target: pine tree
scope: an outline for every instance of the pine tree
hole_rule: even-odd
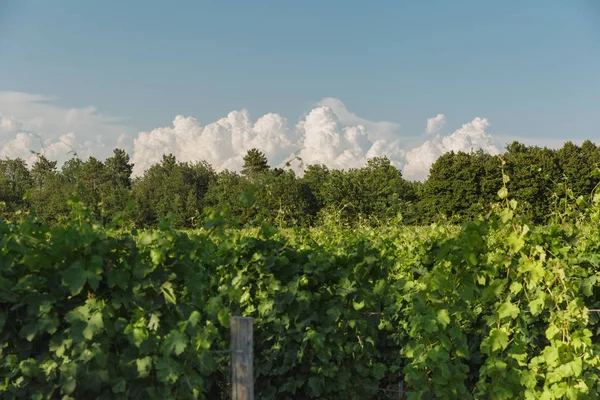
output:
[[[260,173],[269,170],[268,160],[265,154],[259,150],[255,148],[249,150],[243,159],[244,163],[241,173],[247,177],[251,177],[255,176]]]
[[[106,160],[105,164],[109,175],[115,186],[131,187],[131,176],[134,165],[130,163],[130,156],[122,149],[117,148],[113,150],[114,155]]]

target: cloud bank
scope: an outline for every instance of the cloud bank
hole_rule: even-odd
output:
[[[149,132],[141,132],[134,141],[133,160],[135,164],[135,173],[140,174],[151,165],[161,160],[163,154],[170,152],[183,161],[206,160],[218,170],[227,169],[240,170],[243,164],[242,158],[248,150],[254,147],[264,151],[273,166],[283,166],[287,160],[300,159],[291,165],[301,174],[301,165],[324,164],[331,168],[339,169],[360,168],[370,157],[387,156],[393,164],[402,170],[405,177],[412,180],[422,180],[426,178],[433,162],[441,155],[450,151],[472,151],[480,149],[493,154],[499,151],[494,139],[487,131],[489,124],[486,118],[476,118],[446,136],[439,134],[445,122],[444,114],[440,114],[428,120],[426,128],[428,140],[418,147],[408,148],[403,147],[398,133],[399,125],[389,122],[375,122],[362,119],[349,111],[342,102],[336,99],[328,98],[322,101],[294,126],[290,126],[287,120],[278,114],[268,114],[253,122],[246,110],[230,112],[227,117],[204,126],[191,117],[177,116],[170,127],[157,128]]]
[[[421,145],[406,152],[403,170],[405,177],[411,177],[416,180],[423,180],[428,176],[429,169],[438,157],[448,152],[469,152],[478,150],[482,150],[490,154],[498,154],[500,151],[491,135],[486,132],[489,126],[488,120],[484,118],[477,117],[470,122],[446,136],[442,136],[438,133],[434,138],[427,141]],[[438,114],[437,116],[428,120],[427,127],[427,133],[430,135],[438,131],[437,126],[445,119],[442,114]],[[429,124],[433,119],[434,123]]]
[[[48,158],[58,161],[59,165],[75,155],[83,159],[93,156],[102,159],[111,156],[113,148],[119,145],[127,150],[127,128],[119,124],[118,119],[99,113],[95,107],[75,108],[65,108],[55,104],[56,99],[50,97],[34,94],[0,91],[0,158],[22,158],[30,165],[38,158],[32,151],[41,152]]]
[[[172,153],[181,161],[207,161],[217,169],[241,170],[243,157],[250,148],[258,148],[266,154],[272,166],[282,166],[293,158],[292,166],[298,173],[302,173],[302,166],[319,163],[332,168],[360,168],[368,158],[386,155],[408,180],[422,180],[427,177],[431,164],[441,155],[449,151],[468,151],[481,149],[492,154],[499,151],[496,140],[488,133],[489,125],[487,119],[478,117],[451,132],[444,134],[445,116],[440,113],[426,121],[422,144],[410,147],[403,145],[399,124],[385,121],[371,121],[355,115],[338,99],[326,97],[296,123],[291,123],[281,115],[269,113],[253,121],[247,110],[233,111],[217,121],[203,125],[193,117],[177,115],[171,125],[136,134],[132,129],[120,124],[120,120],[100,113],[94,107],[78,108],[66,108],[55,105],[55,99],[43,96],[14,92],[0,92],[0,157],[21,157],[31,164],[37,158],[30,150],[41,151],[49,158],[57,160],[61,164],[75,154],[83,159],[92,156],[103,159],[111,155],[113,147],[121,147],[129,151],[135,164],[134,174],[139,175],[162,158],[163,154]]]

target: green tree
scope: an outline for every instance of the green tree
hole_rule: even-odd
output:
[[[47,175],[55,171],[57,166],[57,162],[48,160],[44,155],[38,153],[38,158],[32,167],[31,172],[31,176],[33,180],[35,187],[41,188]]]
[[[500,165],[491,161],[491,156],[481,151],[472,153],[458,152],[449,152],[439,157],[431,167],[429,176],[423,185],[421,203],[421,208],[424,213],[424,222],[431,222],[440,216],[456,221],[463,221],[472,219],[484,212],[491,202],[495,201],[496,195],[501,186],[501,181],[496,181],[501,175]]]
[[[136,214],[136,222],[143,226],[154,226],[161,219],[165,217],[170,213],[174,216],[176,225],[190,227],[193,220],[201,213],[205,196],[211,184],[215,178],[215,173],[211,166],[205,162],[193,164],[177,162],[175,155],[164,155],[161,163],[152,166],[134,183],[134,196],[137,207]]]
[[[61,172],[67,182],[75,187],[79,181],[80,177],[81,169],[83,165],[83,161],[78,158],[73,158],[66,161],[61,168]]]
[[[280,170],[265,174],[261,177],[259,190],[257,190],[255,195],[257,207],[261,216],[268,222],[283,226],[308,225],[316,215],[311,208],[311,203],[312,197],[309,187],[302,181],[298,179],[293,171]]]
[[[19,210],[25,210],[28,206],[24,198],[27,192],[31,188],[32,182],[31,175],[24,160],[19,158],[15,159],[10,159],[0,160],[0,203],[4,202],[4,207],[0,207],[0,215],[7,216]]]
[[[301,182],[305,184],[309,191],[309,206],[311,215],[317,215],[326,205],[326,199],[323,190],[325,184],[329,178],[330,170],[324,165],[309,165],[304,172]]]
[[[210,207],[225,209],[230,213],[232,221],[242,224],[250,222],[257,214],[257,208],[245,206],[242,201],[242,196],[247,195],[253,196],[256,191],[256,186],[252,184],[244,177],[235,172],[226,169],[217,174],[214,183],[209,186],[205,199],[206,205]]]
[[[513,142],[508,147],[504,157],[507,163],[506,170],[510,178],[508,188],[510,197],[516,199],[525,210],[536,223],[546,223],[553,209],[553,194],[556,188],[556,184],[562,177],[555,150],[533,146],[529,147],[517,142]]]
[[[321,215],[327,215],[331,213],[337,214],[346,223],[353,223],[359,220],[361,209],[361,188],[359,182],[356,178],[356,170],[352,169],[347,171],[341,170],[332,170],[322,187],[321,191],[324,202],[324,207],[321,211]]]
[[[108,175],[106,167],[101,161],[91,156],[87,161],[83,163],[79,172],[79,178],[84,190],[79,193],[80,197],[86,205],[92,209],[99,217],[100,208],[108,180]]]
[[[73,196],[73,186],[69,184],[63,175],[56,171],[51,171],[44,175],[44,182],[42,186],[32,188],[29,196],[31,207],[36,212],[43,223],[51,225],[60,224],[69,220],[71,209],[68,205],[68,200]]]
[[[561,179],[566,187],[572,190],[575,197],[582,195],[585,196],[589,195],[598,182],[598,177],[592,176],[592,172],[598,164],[600,154],[598,148],[588,140],[580,147],[569,141],[564,144],[562,148],[556,151],[556,159],[562,175]]]
[[[255,148],[249,150],[243,158],[244,164],[241,172],[243,176],[251,177],[255,177],[256,175],[269,170],[268,160],[265,154],[259,150]]]
[[[122,149],[116,148],[113,152],[113,156],[105,160],[107,172],[114,187],[123,187],[127,188],[131,187],[132,182],[131,179],[134,164],[130,163],[130,156]]]
[[[365,166],[355,172],[355,178],[359,183],[361,188],[360,193],[360,212],[367,217],[372,217],[378,220],[385,220],[396,217],[398,213],[411,213],[411,204],[415,202],[417,198],[413,188],[409,183],[402,178],[401,171],[390,163],[392,162],[386,157],[376,157],[368,160]]]
[[[70,211],[67,201],[72,195],[72,187],[62,174],[56,170],[57,162],[48,160],[44,155],[38,154],[38,159],[33,165],[31,171],[31,175],[33,183],[29,198],[32,210],[36,211],[42,222],[49,224],[57,224],[68,219]]]
[[[105,214],[111,219],[119,213],[125,221],[130,222],[134,220],[134,216],[127,207],[129,202],[132,198],[132,175],[133,165],[130,161],[129,155],[123,149],[114,149],[112,157],[106,159],[105,163],[106,177],[106,182],[104,186],[102,199]]]
[[[587,140],[582,143],[581,147],[582,161],[586,168],[584,179],[579,190],[584,196],[590,195],[594,189],[600,182],[600,176],[595,176],[593,173],[594,169],[600,167],[600,148],[589,140]]]

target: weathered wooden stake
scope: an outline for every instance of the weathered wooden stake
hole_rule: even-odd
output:
[[[254,400],[254,383],[253,360],[253,319],[249,317],[231,317],[230,321],[231,335],[231,359],[232,375],[231,379],[232,391],[232,400]]]

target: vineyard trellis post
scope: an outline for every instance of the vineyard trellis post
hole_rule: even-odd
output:
[[[231,340],[231,374],[232,400],[254,400],[254,382],[253,359],[253,319],[249,317],[243,317],[235,316],[230,318]]]

